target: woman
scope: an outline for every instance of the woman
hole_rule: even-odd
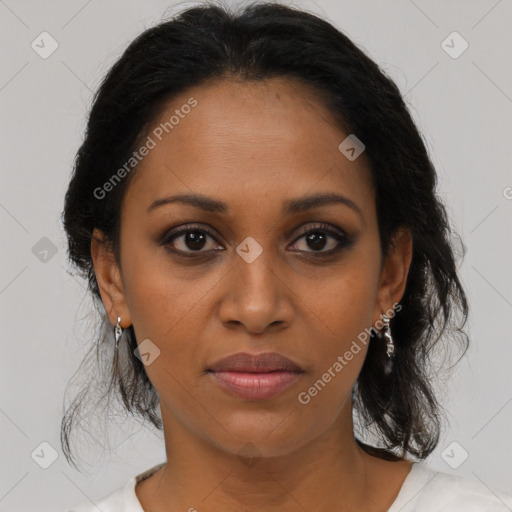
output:
[[[512,501],[504,494],[467,479],[431,470],[421,463],[437,446],[442,420],[429,378],[432,354],[448,336],[466,350],[468,338],[462,330],[468,314],[467,299],[456,272],[449,220],[436,195],[436,174],[420,135],[394,83],[342,33],[316,16],[277,4],[252,4],[236,15],[219,6],[194,7],[138,36],[109,72],[96,96],[66,198],[63,219],[69,242],[69,256],[86,278],[111,330],[97,345],[113,351],[102,355],[111,393],[118,393],[127,410],[163,429],[167,460],[139,475],[95,505],[104,512],[243,510],[445,511],[509,510]],[[63,418],[62,445],[70,462],[69,436],[84,397],[79,396]]]

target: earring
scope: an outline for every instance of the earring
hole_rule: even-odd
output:
[[[394,345],[389,325],[390,321],[388,316],[384,312],[382,316],[384,324],[383,328],[380,333],[382,338],[383,337],[386,339],[387,353],[388,358],[392,358],[394,354]]]
[[[123,330],[123,329],[120,324],[121,320],[121,319],[118,315],[117,319],[117,323],[114,330],[115,336],[115,350],[117,351],[119,343],[119,340],[122,334]]]
[[[388,360],[385,362],[384,369],[385,374],[389,375],[392,370],[392,362],[394,358],[394,353],[395,349],[389,325],[390,321],[389,317],[384,313],[382,315],[383,322],[384,324],[382,329],[379,334],[380,337],[385,339],[386,341],[387,354]]]

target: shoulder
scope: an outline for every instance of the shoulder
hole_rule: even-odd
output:
[[[102,512],[139,512],[138,508],[127,508],[125,501],[126,489],[130,487],[135,487],[135,482],[132,483],[132,478],[129,483],[124,487],[116,490],[97,502],[93,502],[70,509],[68,509],[64,512],[98,512],[99,509]]]
[[[94,502],[91,500],[89,504],[85,504],[71,509],[67,509],[65,512],[144,512],[135,492],[135,488],[137,483],[149,477],[166,463],[161,463],[129,479],[127,483],[122,487],[117,489],[98,501]]]
[[[491,488],[478,479],[446,473],[432,469],[421,463],[414,463],[408,476],[404,482],[397,498],[388,512],[479,512],[483,511],[492,512],[510,512],[512,508],[512,497],[501,490]]]

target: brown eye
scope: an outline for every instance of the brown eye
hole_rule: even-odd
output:
[[[216,236],[213,232],[206,228],[187,225],[172,231],[164,236],[160,243],[179,256],[190,257],[203,255],[204,256],[208,255],[214,251],[225,250],[222,246],[216,242]],[[351,246],[354,242],[354,238],[349,236],[340,230],[335,230],[328,225],[323,224],[311,227],[303,231],[301,234],[290,247],[295,251],[311,254],[318,254],[319,257],[326,255],[331,255],[345,247]],[[299,241],[304,240],[301,247]]]
[[[323,224],[325,225],[315,226],[303,232],[299,238],[293,244],[292,248],[297,249],[297,241],[302,239],[306,242],[303,245],[305,249],[298,249],[299,251],[308,252],[318,252],[327,254],[335,252],[343,247],[347,247],[353,243],[352,239],[338,231],[334,231],[330,226]]]
[[[176,230],[165,236],[161,243],[162,245],[171,246],[172,250],[183,253],[206,252],[212,250],[216,250],[217,245],[208,240],[215,240],[214,234],[205,228],[198,228],[186,226]]]

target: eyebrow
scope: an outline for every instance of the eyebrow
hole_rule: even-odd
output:
[[[342,204],[354,210],[360,217],[365,225],[366,223],[362,211],[356,203],[345,196],[333,193],[321,193],[317,194],[284,201],[282,211],[283,215],[300,213],[312,209],[331,204]],[[180,194],[154,200],[147,209],[148,213],[161,206],[175,203],[179,203],[198,208],[206,212],[224,214],[229,213],[229,208],[227,204],[221,201],[199,194]]]

